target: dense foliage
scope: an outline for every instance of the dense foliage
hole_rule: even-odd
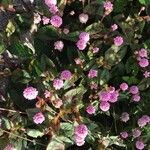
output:
[[[150,64],[150,0],[112,0],[108,1],[100,0],[17,0],[1,0],[0,3],[0,146],[2,150],[65,150],[76,150],[80,149],[89,150],[121,150],[150,149]]]

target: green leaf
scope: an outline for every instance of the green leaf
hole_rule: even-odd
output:
[[[114,3],[114,12],[120,13],[118,12],[123,12],[128,2],[127,0],[126,1],[122,0],[116,0]]]
[[[105,69],[101,70],[99,70],[98,75],[98,81],[100,85],[104,85],[105,83],[109,81],[110,77],[110,73],[109,70]]]
[[[35,129],[27,129],[26,132],[28,136],[35,138],[42,137],[44,135],[44,131],[42,131]]]
[[[2,54],[4,52],[5,48],[4,42],[2,41],[2,37],[0,37],[0,54]]]
[[[138,84],[140,85],[138,85],[140,90],[142,91],[148,89],[150,86],[150,78],[146,78],[142,79],[142,81]]]
[[[150,0],[139,0],[139,2],[143,5],[149,5],[150,4]]]
[[[69,41],[76,42],[77,41],[79,37],[79,33],[81,32],[77,31],[74,31],[76,32],[72,32],[68,34],[63,34],[62,33],[61,38]]]

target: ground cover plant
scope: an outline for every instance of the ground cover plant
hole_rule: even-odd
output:
[[[150,53],[150,0],[50,0],[1,0],[0,3],[0,150],[137,150],[150,150]]]

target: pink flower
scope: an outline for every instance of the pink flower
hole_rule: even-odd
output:
[[[113,5],[110,1],[106,1],[105,3],[104,1],[104,7],[105,11],[112,11],[113,9]]]
[[[129,120],[129,114],[127,112],[123,112],[121,116],[121,121],[126,122]]]
[[[111,27],[112,31],[114,31],[118,29],[118,25],[117,24],[113,24]]]
[[[51,4],[56,5],[57,4],[57,0],[45,0],[45,3],[49,8]]]
[[[143,150],[145,145],[144,145],[143,141],[138,141],[140,140],[136,141],[135,145],[138,150]]]
[[[144,75],[145,78],[149,78],[150,76],[150,72],[149,71],[145,71],[143,75]]]
[[[148,59],[144,58],[141,58],[139,61],[139,63],[140,67],[144,68],[148,66],[149,66],[149,62]]]
[[[58,7],[56,5],[52,4],[50,5],[49,6],[49,10],[52,14],[56,14],[58,11]]]
[[[133,137],[136,138],[140,136],[141,134],[141,130],[137,128],[136,128],[132,130]]]
[[[82,138],[85,138],[88,134],[88,129],[86,125],[82,124],[81,124],[76,127],[75,128],[75,135],[77,135]]]
[[[89,16],[87,14],[83,13],[79,15],[79,20],[81,23],[85,23],[86,25],[87,20],[88,22]]]
[[[147,50],[143,48],[138,51],[138,56],[141,57],[147,57],[148,56],[147,51]]]
[[[69,70],[65,70],[61,72],[61,74],[60,78],[63,80],[70,80],[72,76],[72,74]]]
[[[139,94],[136,94],[132,96],[132,100],[136,102],[139,102],[141,98]]]
[[[44,25],[48,24],[50,21],[50,19],[44,16],[43,16],[42,20]]]
[[[43,123],[43,122],[45,119],[44,115],[40,112],[38,113],[37,113],[33,116],[33,120],[35,124],[39,124]]]
[[[139,92],[139,88],[136,86],[134,85],[130,87],[129,92],[132,94],[137,94]]]
[[[102,91],[99,93],[99,97],[100,101],[109,101],[109,100],[111,96],[111,94],[107,91]]]
[[[82,64],[82,60],[79,58],[77,58],[74,60],[77,65],[81,65]]]
[[[90,104],[86,109],[86,112],[91,115],[94,114],[95,114],[96,110],[94,106]]]
[[[68,34],[70,32],[68,28],[64,28],[63,31],[64,34]]]
[[[138,123],[139,127],[144,128],[142,127],[146,126],[146,124],[150,122],[150,117],[146,115],[143,115],[139,120],[138,118]]]
[[[96,48],[93,48],[93,53],[98,53],[99,52],[99,48],[98,47],[94,47]]]
[[[54,86],[55,90],[59,90],[59,89],[63,88],[64,85],[63,80],[59,79],[54,79],[53,84],[53,88]]]
[[[120,133],[121,138],[126,139],[128,137],[128,133],[125,131]]]
[[[47,90],[46,89],[44,94],[45,98],[50,98],[51,97],[51,93]]]
[[[35,99],[37,97],[38,93],[37,89],[32,87],[27,87],[25,90],[24,88],[23,95],[26,99],[31,100]]]
[[[76,44],[79,50],[84,50],[85,49],[87,45],[85,41],[81,40],[78,40],[78,42]]]
[[[62,50],[64,47],[64,43],[61,41],[56,41],[54,44],[54,49],[61,51],[62,51]]]
[[[63,105],[63,101],[60,99],[55,100],[53,103],[53,105],[55,108],[59,108]]]
[[[55,15],[51,17],[50,22],[54,27],[60,27],[62,24],[62,18],[60,16],[56,15]]]
[[[94,69],[91,69],[88,74],[88,78],[92,78],[97,77],[98,71]]]
[[[126,91],[128,88],[128,84],[126,83],[122,83],[121,85],[120,83],[120,88],[122,91]]]
[[[76,142],[77,147],[78,146],[80,146],[84,145],[85,141],[84,140],[80,142]]]
[[[81,32],[79,36],[79,39],[85,42],[85,43],[89,41],[90,40],[90,36],[89,33],[85,32]]]
[[[104,101],[103,100],[100,104],[100,109],[105,112],[109,110],[110,108],[110,104],[108,102]]]
[[[120,36],[118,36],[114,38],[114,44],[117,46],[121,46],[123,43],[124,42],[122,37]]]
[[[34,24],[39,24],[41,21],[41,17],[38,13],[34,13]]]
[[[115,92],[110,93],[110,99],[108,101],[112,103],[114,103],[118,100],[119,92],[117,91],[113,91]]]
[[[18,150],[13,146],[15,145],[9,144],[7,144],[5,148],[2,150]]]

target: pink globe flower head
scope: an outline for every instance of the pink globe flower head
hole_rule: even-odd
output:
[[[128,133],[125,131],[120,133],[121,138],[126,139],[128,137]]]
[[[137,141],[136,141],[135,145],[138,150],[143,150],[145,146],[143,142],[144,141],[139,140]]]
[[[139,50],[138,53],[138,57],[146,57],[147,59],[148,55],[147,50],[143,48]]]
[[[103,6],[104,6],[105,11],[112,11],[113,9],[113,4],[109,1],[105,1]]]
[[[85,138],[83,138],[75,134],[74,136],[76,145],[79,146],[80,146],[84,145],[85,141]]]
[[[47,90],[45,90],[44,94],[45,98],[50,98],[51,97],[51,93]]]
[[[139,94],[136,94],[132,96],[132,100],[135,102],[139,102],[141,98]]]
[[[94,69],[90,69],[90,70],[88,74],[88,78],[92,78],[97,77],[98,73],[98,71]]]
[[[147,67],[148,65],[149,67],[149,60],[145,58],[141,58],[139,61],[139,66],[143,68]]]
[[[105,112],[109,110],[110,108],[110,104],[106,101],[102,101],[100,104],[100,109]]]
[[[23,94],[24,98],[29,99],[27,100],[31,100],[36,99],[36,98],[38,94],[38,92],[36,88],[30,87],[26,87],[28,88],[24,89]]]
[[[55,90],[59,90],[59,89],[63,88],[64,85],[63,80],[59,79],[54,79],[53,82],[53,88],[54,86]]]
[[[43,16],[42,20],[44,25],[45,25],[49,24],[50,20],[50,19],[44,16]]]
[[[110,92],[106,91],[101,91],[99,94],[99,100],[102,101],[109,101],[111,96]]]
[[[108,101],[112,103],[118,102],[117,101],[119,96],[119,92],[117,91],[113,91],[115,92],[110,93],[110,99]]]
[[[93,48],[93,52],[94,54],[99,52],[99,48],[98,47],[94,47],[96,48]]]
[[[76,44],[79,50],[84,50],[86,48],[87,44],[86,42],[82,40],[78,40],[78,42]]]
[[[120,83],[120,88],[122,91],[126,91],[128,88],[128,84],[126,83],[122,83],[121,85]]]
[[[33,117],[33,122],[36,124],[42,124],[43,123],[45,119],[44,115],[40,112],[36,113]]]
[[[89,33],[85,32],[81,32],[79,36],[79,39],[85,41],[83,42],[88,42],[90,40],[90,36]]]
[[[88,129],[86,125],[82,124],[81,124],[76,127],[75,128],[75,135],[77,135],[82,138],[85,138],[88,134]]]
[[[145,78],[149,78],[150,76],[150,72],[149,71],[145,71],[143,75]]]
[[[143,128],[145,126],[150,122],[150,117],[146,115],[143,115],[139,120],[138,118],[138,123],[139,127]]]
[[[134,85],[130,87],[129,91],[131,94],[135,94],[139,93],[139,88],[136,86]]]
[[[54,16],[58,11],[58,7],[56,5],[52,4],[50,4],[49,6],[49,10]]]
[[[53,26],[59,28],[62,24],[62,18],[60,16],[56,15],[55,15],[51,17],[50,22]]]
[[[54,49],[59,50],[61,52],[64,47],[64,43],[61,41],[56,41],[54,44]]]
[[[118,29],[118,25],[117,24],[113,24],[111,27],[112,31],[114,31]]]
[[[56,5],[57,4],[57,0],[45,0],[45,3],[49,8],[51,4]]]
[[[5,148],[2,150],[17,150],[13,144],[7,144]]]
[[[86,24],[89,18],[89,16],[87,14],[83,13],[79,15],[79,20],[81,23]]]
[[[53,101],[53,103],[52,103],[54,107],[59,109],[63,104],[63,101],[60,99],[56,99],[58,100]]]
[[[130,118],[129,119],[129,114],[127,112],[123,112],[121,115],[121,118],[120,116],[121,121],[125,122],[126,123]]]
[[[63,31],[64,34],[68,34],[70,32],[68,28],[64,28]]]
[[[70,80],[72,78],[72,74],[69,70],[65,70],[61,72],[60,78],[63,80]]]
[[[136,128],[132,130],[132,134],[134,138],[136,138],[140,136],[141,134],[141,130],[137,128]]]
[[[91,115],[94,114],[95,114],[96,110],[94,106],[90,104],[86,109],[86,112]]]
[[[143,115],[142,118],[147,122],[145,123],[149,123],[150,121],[150,116],[146,115]]]
[[[118,36],[114,38],[114,44],[117,46],[121,46],[122,45],[124,41],[122,37],[120,36]]]
[[[34,24],[39,24],[41,21],[41,17],[38,13],[34,13],[34,22],[33,20]]]

